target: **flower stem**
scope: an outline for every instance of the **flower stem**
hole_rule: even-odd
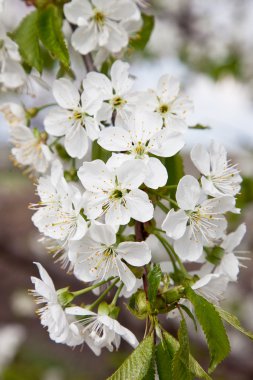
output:
[[[124,284],[122,281],[117,291],[116,292],[114,297],[111,303],[112,306],[115,306],[117,302],[119,296],[124,286]]]
[[[110,277],[109,279],[102,281],[91,286],[80,290],[78,291],[72,292],[72,294],[76,297],[87,293],[108,282],[112,280],[115,277]]]
[[[89,310],[93,310],[104,298],[116,284],[120,279],[118,278],[116,278],[108,288],[103,292],[99,298],[86,308]]]

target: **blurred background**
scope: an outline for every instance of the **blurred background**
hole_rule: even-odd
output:
[[[194,100],[195,112],[190,122],[193,125],[200,123],[211,128],[207,130],[189,130],[187,144],[183,151],[185,168],[188,173],[193,171],[189,158],[189,151],[194,143],[201,142],[207,144],[213,137],[224,143],[232,159],[238,163],[243,177],[242,192],[238,199],[238,206],[242,208],[242,214],[231,219],[231,230],[244,220],[247,225],[247,233],[242,249],[249,251],[250,258],[253,246],[253,52],[253,0],[247,0],[162,0],[155,0],[146,11],[156,15],[156,25],[151,39],[143,55],[129,57],[133,65],[131,71],[137,78],[137,88],[155,87],[158,79],[163,73],[170,73],[179,78],[185,91]],[[9,160],[8,128],[0,115],[0,320],[0,380],[103,380],[117,368],[129,352],[129,348],[123,344],[120,351],[113,354],[105,352],[98,359],[86,348],[73,350],[51,342],[46,331],[42,329],[39,320],[35,315],[35,307],[32,299],[28,295],[31,275],[37,275],[32,261],[40,260],[54,279],[57,287],[66,286],[66,281],[74,289],[79,286],[72,276],[66,276],[46,253],[41,243],[37,241],[39,236],[31,221],[31,213],[27,205],[35,200],[33,184],[18,170],[14,168]],[[233,330],[229,330],[232,352],[215,373],[212,378],[219,380],[253,380],[253,344],[246,338]],[[253,331],[253,261],[247,261],[248,269],[241,269],[238,284],[230,285],[225,306],[237,314],[245,326]],[[6,1],[12,29],[27,11],[25,5],[19,0]],[[207,351],[201,335],[196,335],[192,329],[192,351],[204,366],[208,365]],[[141,339],[144,329],[143,322],[133,321],[127,312],[122,314],[121,321],[127,320],[127,324]],[[43,98],[48,103],[48,91],[41,91],[39,98],[33,99],[30,95],[22,98],[26,105],[43,104]],[[168,329],[174,332],[177,320],[169,319],[164,321]],[[15,100],[15,96],[6,93],[0,95],[0,104],[8,100]],[[41,119],[35,120],[40,125]]]

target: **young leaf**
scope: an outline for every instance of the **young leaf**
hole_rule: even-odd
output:
[[[220,316],[216,310],[213,304],[209,303],[206,299],[201,296],[196,294],[190,287],[186,291],[186,295],[194,307],[196,315],[200,324],[201,325],[206,337],[210,353],[211,359],[209,370],[211,373],[221,361],[227,357],[230,351],[230,346],[227,335]]]
[[[215,306],[215,308],[219,314],[221,318],[225,320],[228,323],[239,331],[247,336],[251,339],[253,340],[253,333],[246,330],[241,326],[239,319],[235,316],[217,306]]]
[[[52,56],[58,60],[66,67],[70,67],[70,62],[68,50],[66,45],[62,31],[62,19],[57,7],[51,4],[45,8],[39,11],[38,25],[39,37],[42,43]]]
[[[135,50],[144,50],[149,40],[154,27],[154,16],[143,14],[142,15],[143,24],[141,29],[130,41],[130,47],[134,49]]]
[[[173,336],[166,332],[163,332],[163,341],[158,345],[159,351],[164,350],[162,353],[166,357],[169,362],[165,368],[164,360],[160,361],[160,357],[156,356],[158,372],[161,380],[168,380],[172,379],[172,371],[170,362],[171,362],[173,357],[175,353],[180,347],[179,343]],[[189,360],[189,367],[190,371],[194,376],[194,378],[207,380],[211,380],[211,378],[193,357],[190,353]],[[168,365],[170,367],[169,372],[167,369]],[[160,372],[158,371],[160,367]],[[164,371],[161,369],[164,368]],[[170,379],[169,374],[171,377]]]
[[[192,374],[190,373],[189,362],[189,341],[187,327],[186,323],[184,319],[182,319],[180,325],[180,327],[178,333],[178,337],[180,346],[179,347],[175,354],[172,362],[172,366],[173,380],[191,380],[192,378]]]
[[[38,11],[34,11],[26,16],[21,22],[17,29],[13,32],[12,36],[18,45],[20,53],[25,63],[32,67],[36,68],[41,74],[43,68],[43,60],[40,46],[39,42],[38,31]]]
[[[162,278],[162,274],[161,269],[159,265],[154,265],[153,269],[149,272],[148,277],[148,297],[151,307],[153,308],[155,305],[156,298],[158,289]]]
[[[149,336],[141,342],[134,352],[130,355],[113,375],[106,380],[154,380],[154,373],[151,369],[153,366],[152,361],[153,363],[153,353],[154,349],[153,336]]]

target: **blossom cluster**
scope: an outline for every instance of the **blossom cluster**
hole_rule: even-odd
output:
[[[245,224],[240,225],[236,231],[228,234],[227,214],[240,212],[236,207],[236,199],[242,179],[237,168],[227,157],[227,153],[222,143],[211,141],[209,148],[199,143],[192,148],[190,157],[199,173],[198,178],[185,174],[173,185],[170,179],[171,174],[167,161],[178,154],[185,145],[188,131],[188,117],[193,111],[193,104],[180,88],[179,82],[169,74],[162,75],[155,90],[135,91],[135,79],[127,62],[116,59],[107,74],[92,69],[78,82],[65,77],[54,80],[51,91],[55,101],[45,117],[43,130],[33,127],[34,117],[41,109],[32,109],[13,103],[2,104],[0,110],[9,122],[13,159],[36,177],[36,191],[39,201],[29,206],[34,211],[32,220],[55,259],[83,284],[88,284],[85,288],[71,292],[68,287],[57,290],[51,278],[41,264],[36,263],[41,278],[31,277],[35,288],[32,292],[40,306],[39,313],[42,325],[47,328],[50,338],[56,342],[74,347],[86,343],[97,356],[105,346],[109,350],[118,349],[122,338],[135,348],[139,343],[132,332],[118,322],[118,299],[133,297],[139,292],[144,292],[147,301],[147,277],[158,262],[162,275],[158,288],[162,295],[179,285],[183,287],[185,283],[213,303],[219,302],[229,282],[237,280],[242,258],[235,249],[240,243],[245,233]],[[131,0],[73,0],[64,6],[65,17],[72,24],[77,25],[71,37],[72,48],[85,55],[92,53],[98,54],[118,53],[127,46],[132,32],[141,27],[142,19],[138,2]],[[2,78],[6,78],[7,60],[18,63],[20,58],[15,43],[3,34],[0,59]],[[91,304],[76,303],[76,298],[92,291],[98,298]],[[186,301],[179,296],[178,303],[163,307],[169,317]],[[114,290],[114,297],[110,303],[105,302],[106,296]],[[195,263],[197,270],[188,270],[188,263]]]

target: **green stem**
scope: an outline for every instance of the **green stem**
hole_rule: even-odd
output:
[[[111,285],[102,293],[100,297],[96,299],[97,300],[92,303],[92,304],[87,307],[88,310],[93,310],[104,298],[116,284],[120,279],[118,277],[117,279],[113,281]]]
[[[80,290],[78,291],[72,292],[72,293],[74,296],[75,297],[85,294],[100,286],[101,286],[106,283],[112,280],[115,277],[110,277],[109,279],[102,281],[91,286]]]
[[[117,302],[119,296],[124,286],[124,284],[122,281],[117,291],[116,292],[114,297],[111,303],[112,306],[115,306]]]
[[[57,137],[49,146],[50,149],[55,145],[59,142],[58,141],[63,137],[61,136],[59,137]]]
[[[164,211],[166,213],[170,212],[169,211],[169,208],[164,205],[159,201],[157,201],[158,208],[159,206],[163,212]]]
[[[57,103],[49,103],[51,104],[47,104],[37,108],[38,111],[36,112],[39,112],[49,107],[53,106],[57,106]]]
[[[168,202],[172,204],[178,208],[179,208],[179,207],[177,203],[177,202],[170,198],[170,197],[158,194],[159,197],[163,199],[168,201]]]
[[[161,243],[169,255],[175,272],[176,270],[177,272],[177,268],[176,264],[175,259],[172,253],[165,243],[165,239],[158,233],[154,231],[153,233]]]

